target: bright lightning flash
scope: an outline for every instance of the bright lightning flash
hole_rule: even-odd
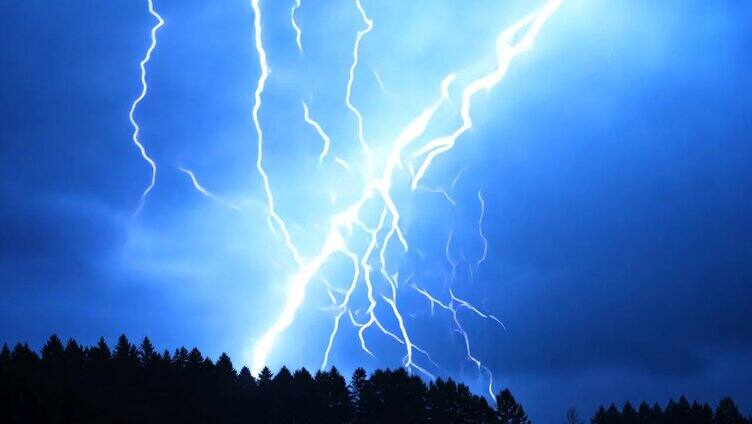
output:
[[[326,366],[343,317],[346,313],[358,333],[362,350],[373,356],[363,335],[372,327],[404,346],[403,366],[434,377],[416,361],[415,352],[423,354],[432,362],[427,352],[413,343],[399,307],[398,297],[399,275],[391,270],[385,254],[395,237],[404,251],[408,251],[408,243],[400,226],[400,214],[391,194],[395,171],[403,168],[402,157],[406,148],[424,134],[435,113],[448,97],[448,89],[456,75],[451,74],[444,78],[440,87],[440,96],[405,127],[392,142],[390,150],[379,175],[373,175],[374,166],[369,145],[365,142],[362,113],[351,103],[352,89],[359,60],[359,49],[364,36],[373,29],[373,22],[366,13],[360,0],[353,0],[367,27],[357,32],[346,88],[345,104],[357,119],[357,136],[368,170],[361,196],[353,203],[329,218],[327,236],[317,254],[310,258],[302,258],[287,229],[285,222],[275,209],[274,197],[268,176],[263,166],[263,132],[259,117],[264,89],[269,75],[266,51],[263,45],[261,11],[258,0],[250,0],[254,15],[254,40],[259,59],[260,75],[256,86],[252,116],[258,139],[256,168],[261,177],[267,202],[269,228],[276,234],[278,230],[297,265],[297,270],[288,281],[284,303],[278,316],[252,348],[252,371],[255,375],[264,367],[277,339],[295,320],[297,313],[304,303],[308,285],[333,256],[340,255],[352,263],[352,276],[348,288],[338,298],[332,291],[328,292],[337,309],[322,365]],[[429,141],[417,150],[412,159],[423,158],[417,168],[411,162],[406,165],[411,172],[411,188],[415,190],[437,156],[452,149],[458,138],[473,127],[470,111],[473,96],[482,91],[488,91],[501,82],[514,58],[531,48],[544,23],[552,16],[563,0],[548,0],[542,8],[510,26],[498,36],[496,46],[497,65],[494,71],[471,82],[463,89],[460,110],[462,125],[450,134]],[[459,297],[449,288],[449,302],[443,302],[413,282],[412,287],[431,302],[431,308],[437,306],[451,313],[457,331],[463,335],[469,360],[489,374],[489,390],[492,395],[492,375],[471,352],[469,338],[456,314],[459,309],[465,309],[480,317],[502,323],[495,316],[484,313]],[[355,318],[359,310],[353,310],[351,303],[354,292],[362,285],[365,289],[368,301],[363,322]],[[383,325],[376,312],[378,301],[384,301],[399,326],[394,333]],[[370,225],[362,220],[365,206],[378,202],[382,211],[377,223]],[[369,243],[362,252],[357,252],[347,243],[355,230],[364,232]],[[376,272],[389,286],[388,294],[375,295],[373,281]],[[328,148],[328,137],[314,125],[304,104],[305,120],[315,128],[325,142],[325,148],[319,159],[323,160]],[[480,215],[479,226],[486,250]],[[454,269],[457,263],[450,259],[447,244],[447,255]],[[300,3],[296,3],[292,13],[295,28],[294,12]],[[478,196],[485,209],[480,192]],[[486,258],[484,253],[478,265]]]

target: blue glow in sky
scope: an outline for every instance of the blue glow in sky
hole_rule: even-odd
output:
[[[589,412],[597,403],[665,399],[682,395],[713,400],[730,393],[748,414],[752,405],[752,337],[750,323],[752,230],[750,226],[750,123],[752,7],[743,2],[566,0],[540,33],[533,49],[515,59],[502,83],[473,102],[474,127],[460,138],[454,150],[436,159],[418,191],[410,192],[409,173],[401,170],[395,194],[411,249],[405,256],[391,251],[401,276],[411,275],[443,301],[450,300],[445,278],[454,274],[453,293],[502,320],[507,330],[464,309],[458,314],[477,357],[494,372],[496,388],[510,386],[536,420],[558,421],[570,405]],[[250,113],[259,72],[250,2],[155,1],[165,24],[149,66],[149,93],[136,110],[141,139],[158,165],[157,182],[139,215],[132,217],[151,172],[132,143],[128,110],[140,91],[139,69],[154,21],[144,1],[78,2],[29,0],[3,8],[1,125],[0,336],[9,342],[27,340],[38,346],[52,332],[87,343],[124,332],[135,339],[149,334],[157,346],[196,345],[215,358],[222,350],[249,364],[248,351],[278,315],[294,263],[280,239],[268,230],[263,186],[255,168],[257,139]],[[280,211],[304,258],[320,249],[327,218],[360,194],[364,166],[354,116],[344,103],[354,41],[364,23],[353,1],[302,1],[294,16],[301,30],[302,55],[289,17],[295,1],[261,1],[270,72],[260,113],[265,138],[264,161]],[[544,2],[363,1],[374,29],[363,37],[351,100],[363,114],[364,135],[378,164],[400,130],[438,97],[441,80],[452,71],[458,75],[424,140],[457,129],[461,88],[494,68],[497,34]],[[406,281],[399,286],[400,305],[414,342],[433,354],[433,373],[458,377],[481,392],[488,380],[465,355],[465,343],[450,314],[431,304]],[[313,280],[298,318],[279,338],[269,358],[269,366],[320,367],[335,313],[322,278]],[[377,330],[365,334],[375,358],[362,351],[356,330],[345,316],[328,361],[342,368],[399,366],[405,348]],[[322,270],[332,286],[347,286],[352,265],[338,256]],[[304,118],[303,101],[332,142],[321,164],[322,138]],[[482,265],[484,242],[478,230],[481,191],[484,199],[483,233],[489,247]],[[217,198],[203,197],[180,167],[193,171],[198,183]],[[398,331],[383,302],[384,326]],[[451,231],[450,257],[458,266],[454,273],[444,251]],[[366,294],[359,291],[357,304],[367,306]],[[362,233],[352,244],[368,245]],[[349,172],[335,158],[348,162]]]

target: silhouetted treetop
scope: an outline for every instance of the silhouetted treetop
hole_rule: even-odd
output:
[[[355,369],[349,383],[336,367],[318,371],[313,374],[304,368],[293,371],[284,366],[275,374],[266,366],[255,378],[246,366],[237,372],[230,357],[224,352],[214,361],[195,348],[178,347],[171,355],[169,349],[160,354],[149,338],[143,338],[138,347],[121,334],[112,351],[102,337],[94,346],[84,347],[70,339],[64,344],[58,336],[52,334],[40,350],[41,356],[24,344],[16,344],[12,349],[5,343],[0,349],[0,423],[172,423],[365,423],[461,423],[528,424],[530,420],[525,410],[509,389],[502,389],[495,398],[495,409],[484,397],[474,394],[467,385],[448,379],[438,378],[427,383],[403,368],[376,370],[370,375],[362,368]],[[691,402],[681,396],[678,401],[670,400],[663,410],[658,403],[651,407],[644,401],[636,408],[628,401],[619,409],[613,403],[607,408],[599,407],[589,422],[596,424],[749,424],[733,400],[724,397],[714,411],[707,403]],[[565,417],[567,424],[581,423],[573,408]]]

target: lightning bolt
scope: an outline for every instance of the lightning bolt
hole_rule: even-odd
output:
[[[290,18],[291,20],[291,24],[296,34],[296,44],[300,54],[303,54],[303,50],[301,38],[302,38],[302,33],[301,29],[295,19],[296,11],[300,8],[301,4],[301,0],[295,0],[295,2],[291,9],[291,14]]]
[[[313,127],[323,142],[323,146],[319,158],[319,165],[323,164],[323,162],[330,149],[331,139],[322,128],[320,124],[312,118],[310,117],[310,113],[308,105],[302,100],[302,104],[304,112],[304,119],[306,123]]]
[[[462,325],[459,319],[457,305],[467,309],[485,319],[490,319],[498,323],[506,332],[506,328],[502,322],[492,315],[483,313],[466,301],[456,297],[451,289],[449,289],[450,301],[445,303],[433,296],[426,290],[413,283],[411,287],[426,298],[430,303],[431,310],[433,311],[435,306],[438,306],[451,314],[455,326],[455,330],[463,337],[466,353],[468,360],[475,364],[479,372],[482,370],[486,372],[489,380],[488,391],[491,398],[494,399],[493,382],[493,374],[490,369],[483,365],[481,361],[473,355],[470,344],[470,339],[468,334]]]
[[[151,169],[151,178],[149,184],[142,194],[137,208],[133,215],[138,215],[144,206],[146,197],[153,188],[156,182],[156,174],[157,170],[156,163],[147,152],[145,147],[140,140],[140,127],[135,119],[135,113],[137,108],[147,95],[148,88],[146,67],[157,45],[157,32],[164,24],[164,20],[156,11],[152,0],[147,0],[149,13],[158,21],[150,30],[151,38],[151,43],[140,63],[140,79],[142,88],[140,94],[132,103],[129,112],[129,119],[133,128],[132,141],[139,150],[142,157],[149,165]]]
[[[451,186],[451,190],[452,194],[456,194],[456,186],[459,181],[461,177],[470,167],[471,166],[466,166],[459,171],[453,180]]]
[[[456,206],[456,202],[444,189],[440,188],[433,188],[421,185],[417,187],[417,190],[440,195],[443,197],[454,207]]]
[[[480,204],[480,214],[478,222],[479,235],[482,240],[483,244],[483,251],[481,256],[476,263],[476,268],[479,268],[482,263],[486,260],[487,256],[488,245],[488,241],[483,232],[483,220],[485,212],[485,202],[481,192],[479,189],[477,196],[479,200]]]
[[[349,76],[346,87],[346,92],[345,103],[347,108],[355,115],[357,123],[357,130],[358,140],[363,151],[366,161],[368,176],[370,177],[373,172],[373,161],[371,151],[369,146],[365,139],[364,132],[364,123],[363,117],[359,110],[352,104],[351,97],[355,76],[355,72],[359,62],[359,57],[360,47],[363,37],[373,29],[373,22],[368,16],[361,3],[361,0],[355,0],[355,4],[361,15],[363,21],[366,25],[366,28],[357,32],[352,54],[352,62],[349,71]]]
[[[179,166],[178,170],[188,175],[192,183],[194,188],[200,193],[205,196],[218,202],[232,209],[236,210],[240,210],[241,208],[234,204],[228,202],[222,199],[213,193],[209,191],[203,186],[200,183],[192,170]]]
[[[462,125],[450,135],[437,138],[430,141],[413,155],[416,158],[426,155],[413,178],[412,187],[415,190],[434,159],[441,154],[451,150],[454,146],[458,138],[473,127],[470,109],[473,97],[481,91],[489,91],[503,80],[513,59],[531,48],[544,24],[559,8],[563,0],[550,0],[538,11],[530,14],[505,30],[498,36],[496,48],[497,54],[497,67],[493,72],[478,79],[469,84],[462,92],[462,100],[460,112],[462,120]],[[527,27],[527,31],[519,41],[515,42],[520,31]]]
[[[260,73],[254,93],[254,104],[252,110],[252,118],[257,136],[257,152],[256,169],[262,179],[263,187],[267,202],[267,223],[271,232],[276,234],[275,225],[282,234],[286,246],[298,266],[302,268],[303,263],[298,250],[293,242],[286,224],[276,211],[275,202],[268,175],[263,166],[263,132],[259,117],[259,113],[262,106],[262,96],[270,71],[268,65],[266,51],[263,45],[261,14],[259,0],[251,0],[251,7],[254,13],[254,39],[259,61]]]
[[[378,85],[381,91],[390,97],[394,98],[398,97],[395,94],[390,91],[386,89],[385,85],[380,75],[375,69],[371,69],[372,75],[373,73],[374,78]]]
[[[262,179],[268,210],[267,223],[275,234],[279,231],[297,266],[287,284],[284,303],[278,316],[252,347],[252,372],[257,373],[264,367],[277,339],[294,321],[305,300],[307,286],[332,256],[341,255],[351,262],[353,270],[350,283],[336,307],[333,326],[324,355],[322,367],[326,366],[343,317],[347,314],[352,325],[357,328],[362,350],[368,354],[373,355],[366,342],[365,334],[368,329],[375,328],[404,347],[405,353],[402,363],[409,370],[414,369],[433,378],[431,373],[418,364],[414,356],[416,352],[424,354],[432,364],[429,354],[413,342],[398,306],[399,274],[390,271],[386,257],[387,248],[396,240],[406,253],[409,247],[400,225],[401,215],[391,195],[394,175],[397,170],[403,169],[402,156],[408,146],[423,135],[438,109],[449,98],[449,87],[456,77],[453,73],[448,75],[441,81],[440,90],[441,96],[426,108],[406,126],[392,142],[390,150],[380,174],[374,176],[371,152],[363,133],[363,116],[351,103],[352,88],[359,59],[359,50],[362,39],[373,27],[373,21],[368,17],[359,0],[354,1],[367,27],[357,32],[345,97],[346,106],[356,117],[358,125],[357,137],[364,154],[368,172],[361,196],[354,202],[330,218],[322,246],[314,256],[303,260],[291,238],[285,222],[276,211],[269,178],[263,166],[263,133],[259,117],[265,85],[269,75],[266,52],[263,46],[261,14],[258,0],[250,0],[254,15],[254,40],[259,59],[260,73],[255,90],[252,117],[258,138],[256,168]],[[431,140],[414,153],[413,159],[424,158],[417,171],[411,173],[411,188],[415,190],[435,157],[451,149],[458,138],[472,127],[470,107],[473,96],[481,90],[489,90],[502,80],[513,58],[531,47],[542,26],[561,4],[561,0],[549,0],[542,8],[519,21],[501,33],[497,40],[497,67],[495,71],[470,83],[462,92],[462,103],[460,109],[463,124],[450,135]],[[479,310],[468,302],[456,296],[449,287],[449,302],[442,302],[414,284],[415,289],[430,300],[432,308],[436,305],[451,312],[456,328],[463,336],[469,360],[489,373],[489,390],[492,386],[492,375],[472,353],[469,338],[457,315],[458,309],[463,308],[484,319],[493,320],[503,326],[500,320]],[[359,287],[364,288],[368,299],[364,322],[358,322],[351,305],[352,296]],[[395,333],[385,327],[375,312],[378,299],[387,304],[399,330]],[[367,204],[372,205],[374,200],[381,203],[381,212],[378,221],[372,226],[360,218]],[[357,254],[347,243],[354,231],[361,231],[368,236],[368,244],[363,252]],[[389,293],[376,296],[374,288],[374,270],[389,285]],[[453,278],[458,261],[452,261],[449,250],[452,233],[446,247],[447,257],[453,268]],[[529,28],[518,42],[514,42],[523,28]],[[336,297],[329,289],[330,298],[336,304]],[[335,158],[336,162],[349,166],[339,158]],[[406,168],[415,170],[410,162]],[[304,120],[307,108],[304,103]]]

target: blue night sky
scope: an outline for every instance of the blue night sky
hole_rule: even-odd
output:
[[[452,272],[443,252],[449,232],[454,234],[449,256],[461,263],[451,284],[456,294],[500,318],[509,330],[464,311],[459,314],[475,355],[494,372],[496,388],[509,386],[537,422],[559,422],[570,405],[587,417],[599,403],[661,401],[681,395],[716,402],[723,394],[735,397],[746,414],[752,412],[752,300],[752,144],[752,3],[740,1],[567,0],[541,31],[533,49],[514,60],[504,82],[473,100],[474,128],[460,138],[455,149],[437,159],[424,180],[425,187],[450,190],[454,177],[466,166],[453,192],[454,208],[440,195],[423,189],[410,193],[405,170],[394,183],[411,251],[394,257],[395,267],[448,301],[445,279]],[[249,349],[279,313],[294,264],[279,237],[268,231],[262,181],[256,171],[256,135],[250,113],[259,72],[249,1],[154,0],[166,22],[148,68],[149,94],[136,111],[143,142],[158,165],[157,183],[139,216],[132,216],[151,173],[132,142],[128,111],[140,89],[139,68],[154,22],[143,1],[24,0],[1,7],[0,200],[0,342],[28,341],[37,349],[52,332],[91,345],[101,334],[112,342],[121,332],[136,340],[148,335],[159,348],[195,345],[214,358],[226,350],[238,365],[249,362]],[[265,133],[265,162],[281,214],[305,257],[313,254],[321,243],[321,226],[359,187],[360,158],[354,118],[343,101],[355,34],[364,25],[352,0],[304,0],[296,16],[302,29],[303,55],[298,54],[289,14],[294,1],[262,1],[264,37],[271,70],[260,115]],[[435,136],[457,127],[460,88],[495,67],[494,44],[497,33],[541,4],[537,1],[363,0],[375,28],[363,40],[351,100],[364,114],[365,136],[380,159],[398,132],[438,95],[439,82],[449,72],[459,73],[447,104],[428,133]],[[414,342],[432,353],[439,374],[459,378],[481,392],[487,382],[465,355],[465,344],[446,311],[430,309],[428,302],[405,282],[399,287],[400,305]],[[271,367],[319,367],[335,314],[320,278],[315,278],[296,321],[279,339],[268,361]],[[405,349],[374,329],[365,334],[376,358],[361,352],[356,330],[344,318],[329,361],[343,370],[398,366]],[[332,153],[319,168],[320,138],[303,120],[302,99],[332,138]],[[348,262],[335,257],[322,272],[336,288],[348,284]],[[481,254],[479,189],[485,198],[484,234],[488,240],[488,259],[470,273]],[[221,201],[201,196],[178,166],[188,167]],[[353,165],[349,173],[333,161],[336,155]],[[397,328],[384,309],[384,325]],[[243,206],[238,212],[223,201]]]

